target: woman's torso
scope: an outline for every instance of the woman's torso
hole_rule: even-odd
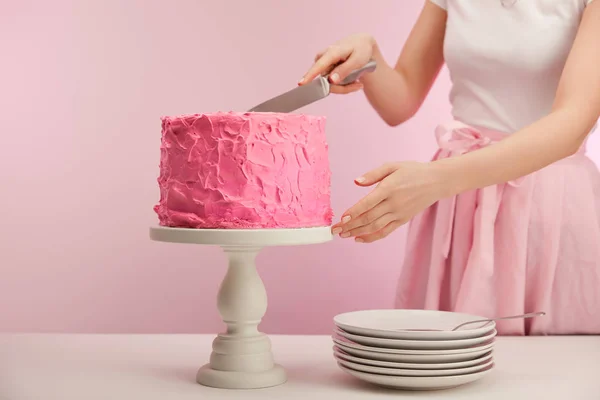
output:
[[[444,55],[452,82],[450,98],[454,118],[468,124],[504,132],[513,132],[550,113],[563,68],[575,38],[585,7],[592,0],[506,0],[504,6],[502,0],[431,0],[446,9],[448,14],[444,49]]]

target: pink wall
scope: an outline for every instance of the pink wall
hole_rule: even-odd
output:
[[[0,331],[155,332],[214,332],[222,327],[216,308],[216,292],[226,269],[220,249],[155,243],[148,239],[148,227],[157,221],[152,209],[157,197],[160,115],[245,109],[254,103],[293,86],[319,49],[346,34],[364,30],[377,36],[390,61],[396,57],[423,2],[388,0],[342,0],[290,2],[277,0],[233,1],[180,0],[168,3],[160,0],[46,1],[0,1],[0,125],[3,131],[0,162],[2,226],[0,233]],[[368,246],[340,240],[320,246],[268,249],[259,257],[260,271],[268,289],[270,305],[261,328],[267,332],[328,333],[333,315],[348,310],[391,307],[403,253],[405,232],[404,228],[382,242]],[[397,129],[388,128],[378,119],[361,95],[329,98],[305,111],[327,116],[333,178],[333,206],[338,215],[364,193],[351,183],[357,175],[389,160],[427,159],[435,149],[432,134],[435,123],[448,117],[448,81],[445,73],[416,119]]]

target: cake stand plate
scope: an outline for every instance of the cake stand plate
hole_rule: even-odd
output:
[[[332,240],[330,227],[290,229],[196,229],[157,227],[150,227],[150,238],[156,241],[220,246],[225,252],[228,258],[228,270],[218,291],[217,306],[220,314],[227,327],[226,332],[218,335],[213,342],[212,351],[209,363],[200,368],[197,374],[197,382],[206,386],[231,389],[249,389],[270,387],[282,384],[287,380],[284,368],[275,363],[268,336],[257,329],[267,309],[267,296],[265,286],[257,271],[255,261],[257,255],[262,248],[270,246],[285,246],[323,243]]]

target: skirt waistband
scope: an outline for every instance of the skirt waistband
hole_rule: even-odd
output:
[[[510,135],[508,133],[472,126],[456,120],[438,125],[435,131],[436,140],[440,149],[449,153],[449,157],[463,154],[489,145],[500,141]],[[576,155],[586,155],[586,139],[579,149]]]

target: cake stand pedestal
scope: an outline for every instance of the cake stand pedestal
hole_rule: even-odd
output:
[[[220,246],[225,252],[228,258],[228,269],[218,293],[217,306],[220,314],[227,327],[226,332],[218,335],[213,342],[212,351],[209,363],[198,370],[197,382],[206,386],[231,389],[248,389],[269,387],[283,384],[287,378],[284,369],[274,362],[270,339],[257,328],[267,309],[267,293],[263,282],[256,269],[255,258],[261,249],[268,246],[284,246],[314,244],[326,242],[332,239],[330,227],[291,229],[259,229],[253,230],[227,229],[194,229],[159,227],[150,227],[150,238],[156,241]]]

